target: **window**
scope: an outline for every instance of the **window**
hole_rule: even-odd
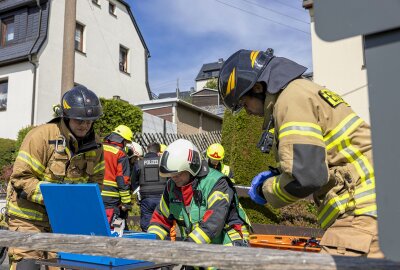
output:
[[[109,13],[115,16],[116,14],[115,15],[116,5],[110,2],[109,3]]]
[[[119,59],[119,67],[120,71],[127,73],[128,73],[128,54],[129,50],[126,48],[122,46],[120,46]]]
[[[6,46],[9,43],[14,40],[14,32],[15,30],[14,17],[7,17],[9,18],[2,19],[1,22],[1,44],[2,46]]]
[[[81,52],[83,52],[83,44],[84,30],[84,26],[82,24],[76,23],[75,36],[75,50],[77,50]]]
[[[5,111],[7,108],[7,104],[8,86],[8,80],[2,80],[4,81],[0,81],[0,111]]]

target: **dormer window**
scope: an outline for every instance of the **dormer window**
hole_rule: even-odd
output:
[[[14,32],[15,30],[14,17],[9,17],[1,20],[1,46],[6,46],[11,42],[14,40]]]

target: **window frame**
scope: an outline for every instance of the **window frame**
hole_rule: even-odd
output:
[[[92,3],[97,6],[100,7],[99,0],[92,0]]]
[[[74,41],[74,45],[75,51],[82,52],[80,53],[85,53],[85,43],[84,45],[85,37],[85,32],[86,26],[83,24],[77,21],[76,22],[75,28]],[[76,36],[78,28],[78,26],[81,30],[80,31],[80,41],[79,43],[80,45],[77,49],[77,43]]]
[[[0,85],[4,83],[8,84],[7,85],[6,99],[5,104],[5,108],[2,108],[0,103],[0,112],[7,111],[8,96],[9,80],[7,77],[5,78],[0,78]]]
[[[14,43],[15,39],[15,20],[14,16],[10,16],[2,18],[1,17],[0,24],[0,28],[1,32],[0,39],[1,37],[0,44],[3,48],[4,47]],[[9,40],[7,40],[7,32],[11,23],[13,24],[13,39]]]
[[[109,1],[109,5],[108,9],[109,13],[110,14],[115,17],[117,17],[116,14],[116,4],[111,2],[112,1]]]
[[[119,70],[124,73],[129,74],[129,56],[130,52],[129,48],[126,47],[120,44],[119,49],[119,62],[118,60],[119,66]],[[121,53],[124,52],[125,54],[125,62],[124,64],[121,60]]]

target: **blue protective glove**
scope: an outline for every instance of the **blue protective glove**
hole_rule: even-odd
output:
[[[252,180],[250,189],[248,193],[250,197],[254,202],[258,204],[263,205],[267,203],[267,200],[259,193],[259,189],[267,179],[276,175],[276,172],[272,171],[265,171],[260,173],[256,176]]]

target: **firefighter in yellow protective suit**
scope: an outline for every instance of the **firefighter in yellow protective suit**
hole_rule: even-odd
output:
[[[225,156],[225,152],[224,148],[221,144],[217,143],[215,143],[210,145],[207,149],[208,164],[209,166],[210,167],[219,171],[230,178],[234,183],[233,179],[234,175],[233,170],[227,165],[222,162]]]
[[[94,121],[102,115],[102,108],[97,95],[85,87],[80,85],[73,88],[65,93],[61,100],[61,106],[57,109],[58,116],[46,124],[36,127],[27,134],[19,150],[7,190],[7,222],[10,230],[26,232],[51,232],[51,229],[40,189],[40,185],[47,182],[56,183],[102,183],[104,176],[104,169],[103,152],[101,141],[94,131],[93,126]],[[41,269],[35,263],[36,259],[53,258],[55,254],[49,252],[9,248],[10,269]]]
[[[325,88],[301,77],[306,68],[288,59],[274,56],[270,48],[267,52],[258,51],[240,50],[231,56],[224,64],[221,70],[219,80],[219,92],[226,106],[233,111],[238,111],[244,107],[247,113],[264,117],[264,132],[258,146],[264,152],[269,152],[274,142],[279,168],[259,173],[253,180],[249,195],[257,204],[268,204],[278,208],[295,202],[312,194],[318,207],[318,221],[326,231],[321,241],[322,252],[335,255],[362,256],[377,258],[383,257],[378,244],[376,195],[371,143],[370,126],[361,119],[340,96]]]

